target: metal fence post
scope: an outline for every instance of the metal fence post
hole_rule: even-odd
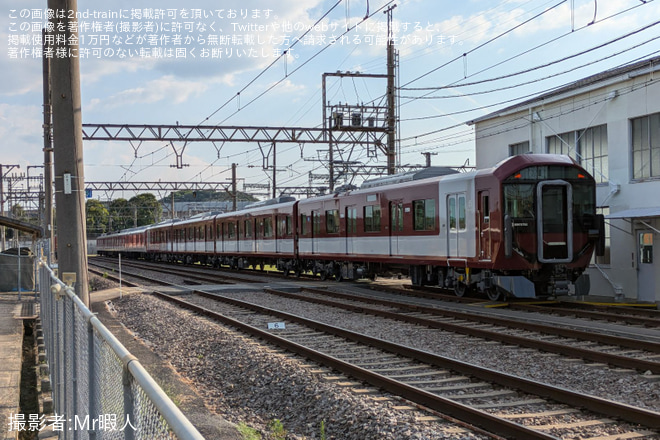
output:
[[[72,432],[74,440],[80,437],[79,436],[75,424],[75,416],[78,415],[78,405],[77,405],[79,397],[78,392],[78,367],[77,356],[76,331],[77,331],[76,324],[76,309],[75,304],[72,300],[70,308],[71,312],[71,334],[70,339],[71,343],[70,345],[71,349],[70,356],[71,354],[72,382],[72,392],[70,393],[72,401],[71,406],[72,413],[67,415],[68,420],[72,420],[74,424]]]
[[[96,403],[96,395],[97,389],[95,360],[97,355],[94,334],[94,329],[90,319],[87,319],[88,355],[88,375],[89,397],[89,406],[88,413],[89,415],[98,414],[98,411]],[[89,440],[96,440],[96,434],[95,430],[91,429],[89,431]]]

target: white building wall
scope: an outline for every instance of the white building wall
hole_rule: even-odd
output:
[[[476,135],[476,165],[478,169],[490,167],[509,156],[509,145],[528,141],[532,153],[546,153],[546,139],[550,136],[606,124],[609,157],[607,173],[610,182],[599,184],[597,190],[597,206],[610,207],[610,214],[634,208],[660,207],[660,177],[642,182],[633,180],[631,119],[660,112],[660,85],[657,80],[660,70],[656,65],[656,71],[633,77],[628,74],[579,88],[574,88],[556,96],[551,96],[482,118],[474,122]],[[649,228],[636,219],[613,219],[608,221],[611,225],[611,264],[590,268],[592,295],[613,296],[620,292],[627,298],[638,299],[638,257],[637,230]],[[654,235],[654,255],[655,301],[660,303],[660,234],[656,231]],[[641,219],[660,231],[660,219]]]

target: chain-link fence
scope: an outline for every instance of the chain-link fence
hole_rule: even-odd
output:
[[[39,285],[42,323],[52,385],[54,410],[55,414],[51,419],[53,430],[58,432],[60,439],[68,440],[143,439],[204,439],[166,395],[136,359],[63,282],[58,279],[46,264],[42,263],[39,270]]]

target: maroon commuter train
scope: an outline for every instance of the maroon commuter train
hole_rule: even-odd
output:
[[[585,272],[594,251],[603,252],[603,216],[596,214],[594,179],[568,156],[527,154],[508,158],[491,168],[465,173],[439,168],[367,181],[360,189],[296,201],[289,197],[258,203],[240,211],[211,215],[203,215],[180,221],[170,221],[102,236],[97,240],[98,254],[112,256],[118,254],[152,260],[229,266],[235,268],[271,265],[286,273],[312,272],[322,278],[353,279],[389,274],[408,274],[415,285],[438,285],[453,289],[459,297],[469,291],[483,294],[494,300],[506,296],[530,298],[575,293],[588,294],[589,280]]]

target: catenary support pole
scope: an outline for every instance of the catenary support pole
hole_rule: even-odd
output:
[[[50,78],[50,60],[45,54],[42,58],[43,72],[43,104],[44,108],[43,113],[44,122],[43,126],[44,130],[44,203],[43,228],[47,245],[46,253],[47,262],[50,264],[53,259],[54,243],[53,236],[54,232],[53,225],[53,192],[52,157],[53,153],[51,131],[51,101]],[[48,48],[46,34],[46,30],[42,29],[43,53],[46,53]]]
[[[69,17],[75,17],[77,12],[77,0],[48,0],[48,7],[56,12],[52,19],[54,32],[60,33],[53,39],[56,45],[53,50],[61,55],[52,57],[50,69],[51,75],[55,186],[56,217],[57,225],[57,256],[60,275],[71,272],[76,274],[75,293],[89,307],[86,236],[82,126],[78,39],[78,34]]]

